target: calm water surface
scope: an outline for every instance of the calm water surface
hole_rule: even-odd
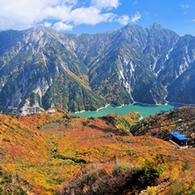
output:
[[[163,113],[172,109],[177,108],[182,106],[184,105],[174,103],[170,103],[166,105],[146,105],[138,104],[130,105],[126,105],[119,107],[114,107],[110,105],[97,111],[86,111],[78,113],[70,113],[77,116],[86,117],[99,117],[112,113],[124,115],[128,114],[130,112],[135,112],[133,111],[140,113],[143,117],[144,118],[150,115],[158,113]]]

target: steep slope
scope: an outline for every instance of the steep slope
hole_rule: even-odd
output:
[[[148,60],[142,52],[142,48],[146,46],[147,32],[144,28],[134,25],[129,25],[121,29],[115,31],[110,34],[111,39],[111,43],[105,48],[104,55],[102,55],[91,65],[92,67],[90,71],[90,86],[96,91],[101,94],[105,97],[107,101],[115,105],[127,104],[136,101],[144,103],[149,103],[153,104],[158,103],[164,103],[163,97],[165,92],[163,87],[157,79],[155,75],[151,72],[148,66]]]
[[[195,96],[194,91],[195,87],[194,82],[195,56],[195,37],[194,37],[190,35],[186,35],[179,40],[175,46],[174,50],[171,52],[169,60],[165,63],[165,67],[162,71],[159,76],[162,81],[163,85],[168,85],[167,89],[169,93],[168,94],[167,100],[175,102],[179,102],[187,104],[194,104],[195,102]]]
[[[68,44],[61,39],[64,35],[52,30],[39,26],[29,30],[21,32],[23,35],[21,39],[14,45],[6,49],[1,59],[2,63],[6,55],[5,64],[2,65],[0,72],[2,84],[2,88],[0,94],[0,106],[3,112],[19,108],[23,114],[30,113],[33,109],[37,112],[50,107],[52,103],[64,109],[73,111],[80,110],[89,109],[93,110],[105,105],[104,100],[92,92],[88,84],[86,73],[87,66],[77,58],[74,53],[69,50]],[[73,87],[78,89],[74,92]],[[15,53],[11,51],[15,49]],[[6,56],[10,53],[10,57]]]
[[[195,63],[191,64],[192,68],[188,69],[179,77],[173,82],[172,81],[171,85],[167,88],[169,92],[167,99],[168,101],[177,102],[181,102],[187,104],[195,104],[195,79],[194,81],[195,75]]]
[[[145,47],[143,51],[144,54],[146,55],[150,62],[150,68],[158,77],[158,75],[161,71],[163,69],[164,65],[169,58],[169,56],[171,52],[174,48],[175,44],[176,44],[180,37],[174,32],[168,29],[162,28],[159,24],[155,23],[154,24],[147,28],[146,28],[148,32],[147,42]]]
[[[162,81],[163,84],[165,85],[169,84],[176,79],[183,73],[188,69],[192,68],[195,60],[195,37],[194,37],[190,35],[186,35],[183,37],[181,37],[175,45],[174,48],[169,55],[169,59],[166,62],[163,69],[160,73],[159,76]]]
[[[69,36],[70,39],[74,40],[74,51],[79,58],[88,66],[89,70],[88,74],[90,87],[99,94],[105,98],[107,102],[116,105],[126,104],[134,102],[139,102],[151,104],[160,104],[165,103],[166,89],[169,91],[167,100],[184,103],[193,103],[192,99],[194,98],[193,92],[193,86],[182,85],[181,88],[174,84],[179,76],[182,83],[185,83],[183,73],[187,71],[191,72],[194,66],[195,37],[188,35],[181,37],[174,32],[168,29],[165,29],[156,23],[145,29],[136,25],[128,25],[120,29],[110,32],[93,35],[87,35]],[[176,89],[172,90],[174,85]],[[191,75],[192,80],[195,78]],[[188,90],[189,87],[192,91]],[[184,93],[179,92],[184,91]]]
[[[116,106],[138,102],[149,104],[166,104],[165,97],[170,101],[185,103],[195,103],[194,85],[193,84],[194,76],[193,72],[195,59],[195,37],[188,35],[181,37],[174,32],[164,28],[157,24],[154,24],[149,27],[145,28],[135,25],[128,25],[120,29],[113,31],[91,35],[87,34],[75,35],[61,33],[51,29],[42,26],[38,26],[24,31],[10,31],[0,32],[0,111],[4,113],[19,114],[26,114],[40,112],[54,105],[69,111],[94,110],[109,103]]]

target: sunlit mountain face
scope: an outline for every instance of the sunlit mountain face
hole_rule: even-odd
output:
[[[166,29],[155,23],[147,28],[135,25],[128,25],[120,29],[114,31],[90,35],[86,34],[75,35],[62,33],[56,31],[42,26],[38,26],[24,31],[6,31],[0,32],[0,111],[4,113],[16,114],[20,114],[24,115],[43,111],[54,105],[67,111],[95,110],[108,104],[116,106],[138,102],[149,104],[165,104],[166,100],[180,103],[191,104],[195,104],[195,67],[195,37],[188,35],[182,37],[170,30]]]

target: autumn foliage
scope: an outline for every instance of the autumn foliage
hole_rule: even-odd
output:
[[[104,194],[108,193],[135,194],[143,190],[145,194],[193,194],[195,191],[195,149],[192,147],[186,150],[180,150],[169,142],[152,136],[152,134],[147,133],[141,136],[134,136],[126,130],[130,128],[141,118],[135,113],[124,116],[111,115],[101,118],[82,118],[71,115],[61,110],[51,115],[45,113],[17,118],[0,114],[0,162],[1,166],[0,177],[0,186],[1,194],[9,193],[14,194],[55,194],[59,193],[64,194],[72,193],[76,188],[78,192],[74,191],[75,194],[89,194],[93,192]],[[176,115],[180,113],[184,115],[187,108],[180,109]],[[159,119],[158,124],[163,121],[158,114]],[[136,177],[139,182],[133,183]],[[138,125],[143,124],[139,121]],[[141,122],[147,122],[146,119]],[[158,130],[159,134],[162,131]],[[77,188],[72,187],[77,185]]]

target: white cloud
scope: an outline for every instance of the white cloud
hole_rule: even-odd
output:
[[[122,16],[118,19],[118,22],[123,25],[127,25],[129,23],[130,19],[128,15],[124,15]]]
[[[131,18],[131,22],[135,23],[137,21],[140,19],[141,19],[141,15],[138,10]]]
[[[62,0],[28,0],[0,0],[0,30],[4,30],[12,28],[15,29],[23,29],[28,28],[45,19],[49,18],[50,16],[49,12],[47,12],[48,9],[57,8],[57,6],[67,7],[67,8],[74,5],[75,4],[75,0],[63,0],[63,3]]]
[[[182,9],[186,9],[193,8],[193,5],[187,4],[180,4],[180,6]]]
[[[62,5],[58,5],[54,7],[48,7],[43,10],[42,11],[42,16],[45,20],[45,18],[49,19],[51,18],[53,19],[65,21],[69,19],[70,17],[70,13],[72,9],[72,6]]]
[[[128,20],[128,16],[119,17],[107,10],[110,9],[117,8],[119,5],[119,0],[90,0],[91,2],[84,0],[85,4],[81,4],[78,0],[0,0],[0,30],[15,29],[20,30],[29,28],[38,24],[42,24],[48,27],[52,27],[59,30],[72,30],[73,26],[84,24],[95,25],[102,22],[110,22],[117,21],[124,25]],[[53,21],[57,21],[54,25]]]
[[[60,31],[70,31],[74,28],[73,27],[72,25],[68,25],[64,23],[60,22],[58,22],[54,24],[53,27],[55,30]]]
[[[91,2],[91,6],[95,7],[99,9],[103,9],[105,8],[110,9],[114,8],[116,9],[119,5],[119,0],[92,0]]]
[[[70,14],[70,19],[68,19],[76,24],[87,24],[94,25],[101,22],[112,21],[115,16],[115,15],[111,13],[101,14],[100,10],[96,8],[92,7],[88,7],[90,8],[80,8],[73,10]]]
[[[191,20],[194,22],[195,22],[195,19]]]
[[[46,22],[43,24],[45,27],[51,27],[52,25],[52,23]]]

